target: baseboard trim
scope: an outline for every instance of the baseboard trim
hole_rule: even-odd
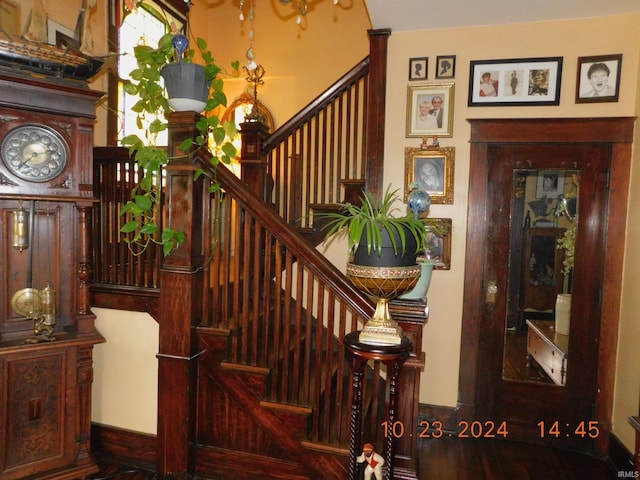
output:
[[[142,467],[155,470],[156,464],[156,460],[157,440],[155,435],[132,431],[116,427],[93,423],[91,424],[91,437],[92,451],[97,455],[118,459],[134,466]]]
[[[451,433],[457,433],[459,429],[458,420],[458,407],[450,407],[427,404],[419,404],[418,416],[419,420],[419,426],[426,427],[428,426],[421,422],[428,422],[429,426],[428,428],[433,429],[434,422],[440,422],[442,425],[442,430]]]

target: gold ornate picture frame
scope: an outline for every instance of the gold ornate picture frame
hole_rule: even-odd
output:
[[[451,267],[451,240],[452,220],[449,218],[425,218],[423,220],[427,233],[426,239],[429,258],[435,262],[434,268],[437,270],[449,270]]]
[[[421,188],[429,193],[432,204],[453,204],[454,180],[455,147],[435,147],[419,148],[405,147],[405,192],[404,199],[406,203],[412,182],[418,182]]]
[[[453,130],[454,83],[439,83],[433,84],[409,85],[407,93],[406,128],[406,137],[419,137],[428,136],[451,137]]]

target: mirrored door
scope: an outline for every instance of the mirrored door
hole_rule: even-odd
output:
[[[489,157],[487,224],[484,252],[483,284],[485,292],[494,291],[495,295],[487,295],[479,324],[479,379],[476,409],[479,417],[496,422],[506,420],[511,437],[584,449],[592,438],[562,432],[562,438],[547,438],[545,428],[561,418],[567,429],[592,420],[592,408],[595,401],[597,358],[598,351],[596,341],[600,317],[599,291],[602,279],[604,237],[601,230],[606,214],[606,188],[607,152],[605,148],[580,145],[507,145],[492,147]],[[555,319],[556,301],[559,294],[572,294],[569,331],[558,335]],[[575,196],[580,214],[571,221],[564,209],[564,198]],[[573,228],[575,233],[575,251],[570,254],[560,243]],[[567,271],[567,259],[575,259],[573,266]]]

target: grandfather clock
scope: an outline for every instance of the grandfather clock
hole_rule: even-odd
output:
[[[96,103],[103,94],[88,89],[86,81],[31,73],[0,66],[0,262],[0,444],[0,478],[4,480],[19,479],[81,479],[97,470],[90,453],[90,420],[93,346],[104,340],[94,328],[94,316],[90,310],[91,251],[90,246],[91,212],[94,203],[92,165],[93,131]]]

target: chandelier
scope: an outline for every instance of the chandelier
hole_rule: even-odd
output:
[[[297,10],[298,14],[296,22],[299,26],[302,22],[302,17],[306,16],[309,9],[308,0],[279,0],[282,5],[294,4]],[[243,8],[245,3],[244,0],[240,0],[240,17],[241,21],[244,20]],[[333,0],[333,4],[336,5],[339,3],[339,0]]]

